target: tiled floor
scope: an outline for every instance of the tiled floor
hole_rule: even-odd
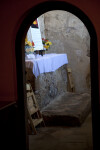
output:
[[[93,150],[92,139],[92,128],[91,117],[91,113],[90,113],[81,127],[45,127],[37,128],[37,135],[30,135],[29,138],[29,142],[30,150]]]

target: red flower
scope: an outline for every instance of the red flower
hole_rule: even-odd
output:
[[[34,46],[35,45],[33,41],[32,42],[32,46]]]
[[[47,38],[46,40],[45,38],[45,42],[48,42]]]

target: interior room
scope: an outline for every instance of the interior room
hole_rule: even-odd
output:
[[[91,149],[96,150],[100,149],[100,98],[100,18],[100,1],[96,0],[89,0],[87,1],[83,0],[79,1],[75,0],[27,0],[4,0],[0,2],[0,18],[1,16],[0,31],[0,140],[0,149],[7,150],[5,149],[16,150],[20,149],[23,150],[45,150],[58,149],[76,150],[80,149],[87,150]],[[33,42],[26,38],[28,29],[32,26],[32,30],[36,31],[33,27],[38,25],[39,36],[41,36],[41,44],[42,48],[36,49],[35,38]],[[32,55],[27,54],[30,50],[34,57],[34,64],[39,66],[36,71],[35,65],[33,65],[33,59],[28,57]],[[59,64],[67,59],[67,63],[63,64],[51,72],[52,71],[48,69],[53,69]],[[59,10],[64,10],[61,15],[59,15]],[[35,78],[34,72],[39,74]],[[31,67],[27,66],[28,60]],[[46,63],[37,63],[40,62],[46,62],[43,60],[47,60]],[[51,71],[49,72],[41,72],[47,70]],[[70,12],[65,15],[65,11]],[[76,16],[71,17],[71,13]],[[49,67],[44,68],[49,63]],[[53,10],[57,10],[54,12],[49,12]],[[58,60],[58,64],[54,62]],[[91,111],[89,109],[91,104]],[[42,68],[40,71],[40,65]],[[33,114],[34,112],[38,113]],[[77,106],[81,105],[81,107]]]
[[[65,149],[72,150],[76,149],[82,150],[82,144],[84,149],[88,149],[88,150],[93,148],[92,141],[92,129],[91,106],[91,88],[90,65],[90,36],[87,29],[81,20],[74,15],[68,12],[59,10],[55,10],[53,11],[49,11],[43,14],[34,20],[29,29],[25,38],[25,63],[26,89],[27,99],[28,121],[28,130],[30,145],[30,150],[34,149],[33,148],[42,150],[43,149],[47,150],[51,149],[61,149],[62,145]],[[49,141],[53,144],[48,147]],[[59,142],[59,148],[57,146],[57,139]],[[70,138],[66,138],[67,142],[65,143],[64,141],[67,136]],[[38,146],[38,142],[40,143]]]

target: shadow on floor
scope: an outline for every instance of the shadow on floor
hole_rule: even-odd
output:
[[[69,127],[65,126],[47,127],[38,127],[37,130],[37,135],[29,135],[29,150],[93,150],[92,139],[92,126],[91,113],[90,113],[85,120],[83,124],[79,127]]]

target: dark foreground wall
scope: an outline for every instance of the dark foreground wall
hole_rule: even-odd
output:
[[[1,28],[0,35],[0,101],[16,101],[17,99],[17,88],[16,69],[16,65],[15,46],[15,41],[17,33],[21,24],[23,20],[27,15],[27,13],[26,13],[28,10],[41,2],[45,1],[43,0],[33,0],[35,1],[29,0],[30,1],[24,0],[17,0],[13,1],[11,0],[9,1],[5,0],[0,2],[0,12],[1,16],[0,30]],[[88,2],[83,0],[82,1],[72,0],[64,0],[71,3],[82,10],[90,19],[92,22],[95,28],[97,34],[98,42],[98,57],[100,57],[100,41],[99,43],[100,37],[100,20],[98,19],[99,17],[100,12],[99,5],[99,1],[97,0],[88,0]],[[100,61],[99,64],[100,66]],[[100,68],[99,71],[100,73]]]
[[[22,79],[18,82],[17,73],[18,68],[16,68],[16,63],[15,46],[15,42],[16,36],[23,21],[27,16],[30,11],[29,10],[40,3],[44,2],[45,1],[46,2],[47,0],[18,0],[2,0],[4,1],[0,1],[0,102],[3,101],[13,101],[11,102],[17,101],[18,97],[19,97],[18,93],[22,93],[23,94],[23,86],[18,86],[19,88],[17,93],[17,85],[22,82],[23,78],[20,78],[22,74],[21,68],[20,70],[19,75],[19,79]],[[97,34],[98,48],[98,56],[99,64],[98,62],[99,80],[100,78],[100,21],[99,17],[100,11],[100,4],[99,0],[83,0],[79,1],[75,0],[63,0],[66,2],[70,2],[68,3],[72,4],[81,10],[88,16],[92,23],[95,29]],[[16,149],[16,145],[21,148],[17,148],[19,149],[25,149],[26,145],[25,137],[25,133],[24,128],[25,130],[24,112],[23,108],[19,107],[20,112],[18,116],[18,119],[20,115],[20,126],[18,131],[19,131],[17,140],[19,141],[18,144],[14,144]],[[7,120],[8,129],[10,132],[11,128],[9,124],[9,120],[11,122],[12,118],[13,119],[17,120],[13,116],[14,113],[9,113],[8,120],[6,115],[5,114],[4,125],[6,120]],[[93,80],[94,84],[96,80],[99,84],[100,86],[100,80],[98,81],[97,76],[95,77],[96,72],[95,71],[95,67],[97,67],[97,63],[96,65],[94,64],[92,69],[94,77],[94,82]],[[94,116],[94,120],[95,124],[94,127],[97,134],[97,131],[99,136],[98,127],[99,125],[97,121]],[[19,61],[20,63],[20,53],[21,49],[17,47],[17,65]],[[7,143],[7,139],[10,143],[13,139],[14,142],[13,133],[11,133],[11,140],[7,134],[7,138],[8,139],[4,138],[6,140],[5,145]],[[93,46],[96,42],[96,37],[92,42],[92,47],[93,47],[92,51],[97,51],[97,47]],[[94,132],[94,138],[95,136],[94,142],[97,147],[99,146],[98,141]],[[42,9],[36,10],[36,14],[39,12],[43,11],[45,7],[43,8],[42,6]],[[23,106],[23,96],[20,98],[20,102]],[[95,93],[97,90],[98,92],[98,87],[96,86],[97,87],[94,86]],[[97,112],[96,114],[93,108],[93,113],[96,117],[97,116]],[[8,145],[8,149],[14,149],[10,147],[12,145]],[[23,27],[29,27],[25,23]],[[94,100],[97,101],[97,97],[95,97]],[[51,5],[51,9],[55,5]],[[2,124],[3,131],[5,129]],[[95,57],[97,59],[94,54],[94,56],[91,58]],[[97,102],[96,105],[94,104],[97,108]],[[13,124],[15,128],[15,123]],[[7,132],[4,132],[4,136],[5,134]],[[98,148],[94,150],[100,149],[100,148]],[[90,25],[90,29],[91,31],[91,27]],[[19,66],[21,65],[19,62]],[[48,2],[53,1],[51,0]],[[85,20],[84,16],[83,19]],[[14,131],[17,129],[13,130]],[[55,0],[54,0],[53,4]]]

